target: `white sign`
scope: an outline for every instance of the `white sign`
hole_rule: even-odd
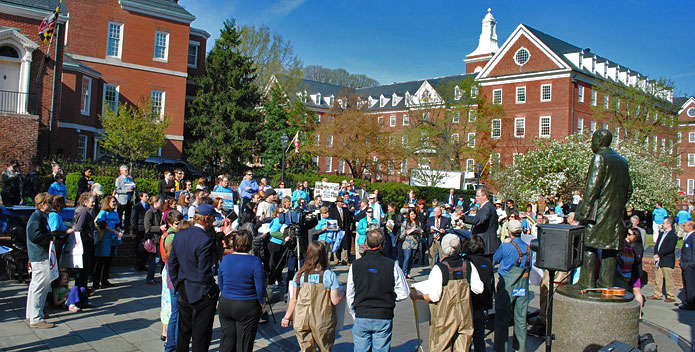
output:
[[[314,191],[314,198],[318,195],[322,196],[322,201],[335,202],[337,196],[339,196],[341,188],[339,183],[333,183],[316,181]]]
[[[290,188],[276,188],[274,189],[277,195],[280,199],[287,197],[291,197],[292,195],[292,189]]]
[[[49,268],[50,272],[49,277],[50,282],[52,282],[58,278],[59,276],[59,269],[57,261],[56,250],[53,241],[51,241],[49,247]]]
[[[233,193],[229,192],[211,192],[210,194],[210,198],[212,199],[219,198],[223,200],[223,209],[227,210],[234,209],[233,197]]]

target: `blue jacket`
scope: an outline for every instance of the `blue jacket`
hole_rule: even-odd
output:
[[[47,221],[48,215],[37,209],[30,217],[27,223],[26,231],[27,237],[27,248],[29,260],[31,262],[39,262],[48,260],[48,256],[49,246],[52,239],[52,235]]]
[[[309,201],[309,193],[304,190],[296,189],[292,194],[291,199],[293,203],[293,207],[297,207],[297,205],[298,199],[302,198],[306,200],[307,204]]]
[[[56,195],[62,195],[66,200],[67,198],[67,190],[65,185],[57,182],[53,182],[49,187],[47,191],[49,194]]]
[[[178,232],[172,243],[172,247],[168,262],[170,279],[177,292],[181,289],[181,284],[184,284],[188,303],[193,304],[205,298],[217,295],[219,291],[213,275],[212,267],[215,248],[215,244],[208,234],[201,228],[195,225],[187,229]]]
[[[254,180],[248,181],[247,179],[243,179],[240,183],[238,188],[238,192],[241,198],[251,199],[253,194],[259,191],[259,187],[257,182]],[[247,192],[246,187],[250,187],[250,191],[249,189]]]
[[[110,257],[111,247],[118,245],[118,238],[117,234],[109,231],[105,231],[104,235],[101,241],[95,240],[99,241],[95,245],[95,256],[104,257]],[[94,221],[98,223],[104,220],[109,228],[115,229],[116,225],[120,223],[118,216],[118,214],[115,210],[107,212],[108,211],[101,210]]]

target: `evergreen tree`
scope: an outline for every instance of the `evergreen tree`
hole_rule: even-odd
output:
[[[201,86],[191,104],[191,115],[185,127],[190,130],[192,138],[187,147],[190,162],[205,171],[227,170],[238,174],[252,158],[257,149],[257,134],[262,127],[262,116],[257,108],[261,101],[261,94],[254,82],[255,72],[251,58],[241,54],[239,47],[241,36],[233,20],[225,20],[220,35],[206,60],[206,73],[195,81]]]

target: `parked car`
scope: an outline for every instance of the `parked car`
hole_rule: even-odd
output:
[[[178,167],[186,173],[186,179],[193,179],[198,178],[203,176],[202,172],[198,170],[186,161],[174,159],[170,159],[156,156],[158,157],[150,157],[143,161],[147,164],[155,164],[161,171],[168,170],[172,171]]]

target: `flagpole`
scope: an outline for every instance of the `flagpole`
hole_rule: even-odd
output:
[[[43,75],[43,71],[45,67],[45,63],[50,56],[51,45],[58,29],[59,22],[60,9],[62,6],[62,0],[59,0],[59,3],[55,13],[55,23],[53,31],[51,33],[51,37],[49,40],[48,46],[46,51],[46,55],[43,59],[40,66],[39,71],[35,79],[35,83],[39,83],[39,78]],[[57,49],[56,52],[56,56],[55,61],[57,58]]]

